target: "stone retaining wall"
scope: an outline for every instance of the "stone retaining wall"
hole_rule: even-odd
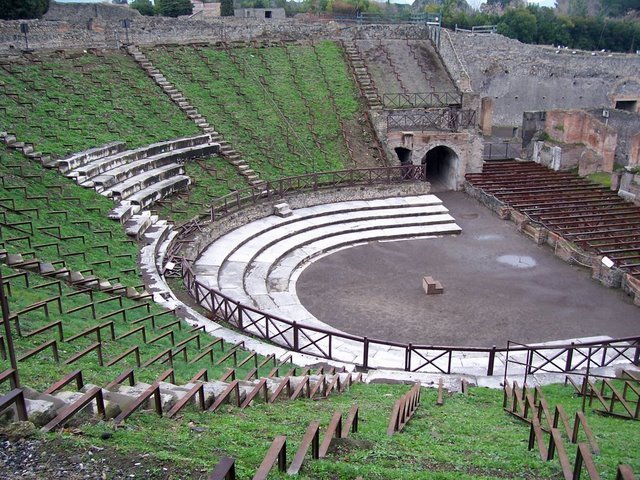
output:
[[[154,17],[142,17],[132,19],[128,33],[130,42],[139,45],[227,41],[249,41],[254,39],[293,40],[326,39],[335,40],[404,38],[417,39],[428,39],[427,26],[409,25],[343,25],[333,22],[314,22],[308,23],[292,19],[265,21],[233,18],[197,19]],[[26,22],[29,26],[29,47],[36,50],[53,49],[119,48],[126,38],[127,33],[117,19],[98,17],[89,20],[81,17],[81,22],[65,21],[30,20]],[[20,32],[20,24],[25,21],[0,21],[0,53],[6,53],[24,48],[24,36]]]
[[[557,50],[551,47],[524,44],[497,34],[473,34],[450,32],[453,44],[471,78],[473,90],[482,96],[489,96],[494,99],[494,124],[520,126],[524,111],[540,111],[558,109],[613,107],[616,98],[640,98],[639,74],[640,66],[640,55],[595,53],[567,50]],[[449,68],[451,63],[447,57],[443,57]]]

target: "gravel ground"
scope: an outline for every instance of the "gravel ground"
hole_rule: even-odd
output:
[[[206,474],[187,472],[169,462],[162,462],[148,454],[134,453],[126,455],[118,452],[108,444],[109,438],[96,439],[96,444],[85,447],[79,446],[70,440],[62,437],[57,437],[44,439],[40,437],[17,438],[13,433],[9,436],[0,430],[0,480],[30,479],[45,480],[54,479],[77,480],[85,479],[100,480],[109,480],[137,478],[142,479],[165,479],[169,480],[206,478]]]

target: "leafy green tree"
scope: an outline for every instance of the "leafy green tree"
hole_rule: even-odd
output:
[[[192,5],[190,0],[156,0],[155,5],[156,12],[161,16],[174,17],[185,15],[190,15],[192,12]]]
[[[586,0],[570,0],[569,7],[569,15],[579,17],[586,17],[588,14],[588,8]]]
[[[39,18],[47,12],[49,8],[49,0],[0,0],[0,19],[10,20],[17,19],[26,19]]]
[[[537,20],[535,15],[525,8],[521,8],[507,11],[501,18],[500,23],[498,23],[498,32],[511,38],[515,38],[522,42],[529,43],[533,43],[537,37]]]
[[[221,0],[221,16],[234,16],[234,9],[233,0]]]
[[[154,7],[150,0],[135,0],[129,5],[134,9],[138,11],[143,15],[150,16],[154,16]]]

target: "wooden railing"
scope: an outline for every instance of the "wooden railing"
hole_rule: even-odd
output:
[[[545,346],[530,346],[509,342],[506,348],[496,348],[440,346],[406,344],[368,338],[302,324],[263,312],[251,306],[245,305],[198,281],[190,263],[183,259],[182,264],[183,281],[189,293],[197,303],[216,317],[247,333],[273,342],[290,350],[329,359],[357,364],[365,369],[375,366],[414,371],[426,371],[445,374],[455,373],[453,359],[459,354],[475,354],[485,362],[486,375],[494,375],[496,355],[507,353],[507,363],[524,366],[529,375],[537,372],[564,373],[587,367],[591,368],[607,366],[621,360],[640,366],[640,336],[591,343]],[[396,364],[372,364],[376,346],[396,352],[401,360]],[[348,359],[341,356],[341,351],[335,347],[337,342],[348,342],[351,351],[360,350],[356,362],[350,353]]]

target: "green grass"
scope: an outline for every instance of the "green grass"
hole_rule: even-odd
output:
[[[593,182],[597,183],[609,188],[611,187],[611,173],[603,172],[597,172],[586,176],[587,178]]]
[[[442,407],[435,407],[437,391],[423,388],[422,404],[403,431],[391,437],[385,433],[393,404],[409,387],[393,385],[355,385],[346,393],[321,401],[298,400],[269,405],[259,403],[241,412],[231,406],[216,414],[185,411],[182,421],[172,421],[149,414],[136,414],[127,421],[127,428],[115,430],[112,442],[123,453],[143,452],[192,472],[191,478],[205,478],[203,471],[210,471],[221,455],[234,456],[239,479],[251,478],[274,438],[279,435],[287,435],[288,462],[290,462],[309,423],[317,419],[325,429],[334,411],[338,410],[346,414],[353,403],[358,403],[360,411],[359,432],[350,434],[350,441],[342,442],[325,460],[313,461],[308,457],[299,479],[337,479],[362,477],[368,479],[539,479],[562,478],[558,459],[546,463],[540,460],[537,450],[527,451],[528,426],[502,411],[502,391],[474,387],[468,396],[456,395],[448,397]],[[638,423],[599,415],[587,410],[587,418],[603,452],[594,459],[603,479],[614,479],[618,463],[629,463],[635,471],[640,470],[640,451],[637,445]],[[573,396],[570,387],[550,386],[543,389],[553,409],[556,401],[560,401],[570,415],[580,407],[580,399]],[[99,444],[99,435],[110,427],[101,423],[83,427],[84,436],[70,440],[85,446]],[[576,448],[567,441],[569,458],[573,460]],[[288,478],[274,470],[269,478]]]
[[[221,157],[212,157],[185,164],[185,172],[192,180],[189,190],[178,195],[170,198],[154,207],[162,218],[167,218],[177,223],[181,223],[193,218],[207,210],[207,205],[211,203],[212,199],[225,195],[233,191],[248,187],[248,182],[237,172],[236,168]]]
[[[49,318],[42,308],[20,315],[20,325],[23,336],[19,336],[14,322],[11,323],[17,357],[51,339],[58,340],[60,363],[55,363],[51,349],[45,350],[29,359],[18,363],[22,384],[37,389],[45,389],[54,381],[76,369],[82,369],[85,382],[104,386],[127,368],[136,368],[135,357],[131,355],[111,367],[99,367],[96,351],[74,363],[65,366],[64,361],[97,341],[94,333],[70,342],[66,340],[93,327],[113,321],[116,338],[142,325],[145,329],[147,342],[171,330],[176,344],[195,335],[189,332],[191,327],[185,323],[162,329],[177,319],[172,314],[150,301],[147,309],[141,302],[93,291],[93,301],[88,293],[72,295],[77,291],[66,285],[46,285],[52,281],[33,274],[28,274],[28,285],[23,277],[9,278],[11,293],[8,297],[11,314],[18,312],[40,301],[60,296],[62,300],[62,313],[55,302],[49,303]],[[219,365],[214,365],[208,355],[194,363],[190,363],[213,339],[210,335],[199,332],[200,349],[193,339],[188,344],[186,362],[181,354],[173,360],[177,383],[185,383],[203,368],[207,368],[210,379],[220,378],[234,364],[232,357]],[[141,331],[115,342],[110,336],[109,327],[101,329],[104,363],[138,345],[142,363],[156,356],[172,346],[168,336],[154,343],[144,343]],[[136,369],[136,381],[151,382],[170,366],[167,362],[163,366],[159,362],[146,367]],[[27,334],[57,320],[62,320],[65,342],[59,341],[57,329],[52,329],[28,338]],[[232,345],[217,343],[213,352],[214,362],[218,362],[230,349]],[[236,370],[240,379],[252,369],[255,361],[250,361]],[[102,301],[95,306],[95,319],[89,307],[70,313],[73,309]],[[134,321],[150,315],[157,315],[154,329],[150,318],[138,324]],[[240,347],[236,357],[238,362],[247,357],[248,353]],[[3,265],[2,271],[4,278],[16,272]],[[259,371],[264,375],[274,366],[270,362]],[[9,367],[9,361],[0,361],[0,372]],[[125,315],[115,313],[124,308],[129,308]],[[258,363],[265,358],[258,356]],[[8,385],[2,385],[5,391]]]
[[[2,181],[0,188],[0,220],[3,224],[0,230],[0,239],[9,253],[33,252],[40,260],[50,262],[64,260],[68,268],[78,271],[91,268],[94,275],[104,279],[112,279],[128,286],[140,285],[141,281],[137,265],[138,245],[127,236],[119,223],[107,218],[107,213],[115,206],[112,201],[78,185],[54,171],[44,169],[36,163],[29,161],[19,154],[2,148],[0,152],[0,174]],[[23,225],[11,226],[21,222],[31,222],[31,226]],[[72,237],[83,237],[59,241],[59,237]],[[18,211],[24,208],[34,208],[38,211]],[[15,241],[11,240],[25,236],[30,239]],[[50,243],[56,243],[59,247],[45,245]],[[85,256],[70,255],[80,253]]]
[[[199,134],[199,130],[136,64],[128,55],[115,51],[110,51],[100,55],[91,52],[40,53],[27,57],[20,57],[0,66],[0,110],[2,114],[0,129],[16,134],[19,141],[35,144],[37,151],[58,156],[62,156],[117,140],[125,141],[129,147],[133,148],[172,138]]]
[[[241,48],[228,52],[211,48],[200,48],[185,46],[150,49],[145,52],[150,59],[210,122],[243,156],[261,177],[268,180],[316,171],[343,169],[349,155],[340,130],[339,118],[352,119],[359,111],[357,93],[336,44],[324,41],[317,49],[317,54],[310,46],[276,47],[265,49]],[[336,112],[331,108],[330,93],[335,97]],[[323,70],[329,72],[326,84],[323,80]],[[300,78],[301,71],[306,77]]]

